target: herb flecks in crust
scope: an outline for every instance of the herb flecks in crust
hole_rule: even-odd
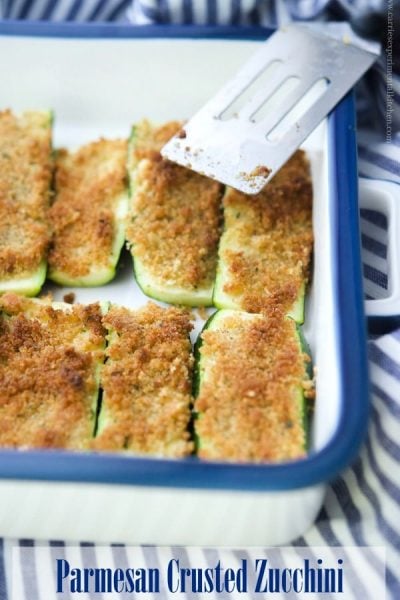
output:
[[[131,201],[130,222],[127,227],[127,236],[134,258],[139,259],[147,273],[165,287],[193,290],[212,288],[216,270],[217,250],[221,224],[221,200],[222,188],[220,184],[177,165],[161,157],[160,150],[165,143],[182,128],[180,122],[172,122],[160,127],[152,127],[147,121],[143,121],[134,128],[128,165],[131,176],[132,197]]]
[[[303,152],[299,150],[268,184],[262,192],[254,196],[246,195],[232,189],[227,190],[224,199],[225,230],[220,243],[219,255],[220,265],[224,265],[220,275],[223,294],[227,296],[235,306],[249,312],[267,312],[279,306],[286,312],[290,311],[308,280],[313,241],[312,222],[312,188],[308,162]]]
[[[0,299],[0,447],[88,449],[93,432],[97,398],[99,368],[104,356],[104,333],[101,321],[101,313],[99,304],[66,306],[64,310],[44,300],[31,300],[12,294],[5,294]]]
[[[55,182],[56,194],[55,201],[50,210],[50,218],[53,231],[53,237],[49,255],[50,272],[60,272],[72,279],[88,276],[92,272],[111,267],[113,247],[118,225],[116,213],[122,196],[126,193],[126,141],[101,139],[82,147],[75,152],[59,150],[56,156],[56,165]]]
[[[191,327],[189,312],[178,308],[163,309],[150,302],[146,307],[134,312],[125,308],[113,306],[103,319],[108,335],[107,360],[102,371],[103,402],[99,420],[99,433],[93,444],[94,448],[105,450],[127,450],[134,453],[173,457],[185,456],[193,450],[188,431],[188,424],[190,419],[192,358],[189,334]]]
[[[267,317],[232,311],[221,311],[226,314],[214,327],[203,331],[201,349],[201,381],[199,395],[195,402],[195,410],[199,417],[194,421],[199,442],[199,457],[239,461],[280,461],[302,457],[305,453],[305,434],[303,426],[303,382],[307,380],[305,362],[310,360],[301,349],[294,321],[283,316],[279,310]]]
[[[10,110],[0,112],[0,280],[8,280],[18,277],[29,276],[38,269],[46,254],[50,236],[47,217],[51,176],[51,116],[49,112],[25,112],[18,119]]]

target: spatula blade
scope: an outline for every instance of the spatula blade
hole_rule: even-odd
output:
[[[337,40],[301,25],[291,25],[274,33],[227,84],[187,123],[182,131],[165,145],[161,152],[164,157],[248,194],[256,194],[261,190],[356,82],[376,60],[377,55],[350,44],[345,40]],[[276,67],[270,77],[271,65]]]

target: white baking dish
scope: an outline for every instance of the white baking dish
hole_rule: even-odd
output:
[[[313,178],[315,250],[313,282],[307,303],[305,331],[318,372],[316,409],[312,432],[312,449],[308,459],[280,465],[243,465],[201,462],[194,458],[176,461],[50,451],[22,452],[7,450],[0,451],[0,536],[144,543],[198,545],[269,545],[286,543],[305,532],[321,508],[326,482],[354,458],[365,433],[368,412],[367,373],[359,246],[353,100],[349,95],[304,145],[311,161]],[[140,28],[140,32],[127,28],[105,28],[26,26],[21,36],[16,25],[0,25],[0,106],[18,111],[28,108],[52,108],[55,112],[55,145],[75,146],[100,136],[128,136],[131,123],[145,116],[157,121],[189,117],[230,77],[269,32],[251,29],[248,41],[238,40],[238,32],[229,28],[230,39],[223,38],[222,31],[197,28],[189,32],[198,39],[186,39],[182,29]],[[106,299],[135,308],[147,301],[134,282],[131,263],[127,255],[115,281],[101,288],[75,289],[78,302]],[[58,299],[69,289],[51,287]],[[214,39],[200,39],[205,34]]]

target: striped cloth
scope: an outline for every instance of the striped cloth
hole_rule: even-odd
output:
[[[160,23],[249,25],[258,24],[277,26],[293,19],[310,20],[349,20],[361,31],[386,33],[382,40],[385,51],[382,58],[359,87],[359,172],[364,177],[389,180],[400,185],[400,74],[394,73],[395,34],[400,32],[400,6],[398,0],[290,0],[286,2],[274,0],[80,0],[0,0],[1,18],[67,21],[129,21],[136,24]],[[325,503],[314,527],[294,544],[300,546],[337,546],[366,545],[385,546],[387,550],[387,580],[388,598],[400,598],[400,398],[400,329],[369,342],[369,349],[373,402],[371,423],[367,440],[356,463],[330,486]],[[387,217],[377,210],[361,210],[361,224],[365,286],[368,298],[381,298],[387,296],[390,283],[387,260]],[[11,540],[0,543],[0,600],[6,600],[3,546],[10,547]]]

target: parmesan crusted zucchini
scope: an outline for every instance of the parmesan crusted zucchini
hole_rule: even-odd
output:
[[[0,447],[89,449],[94,430],[97,411],[100,369],[104,359],[105,336],[101,321],[102,315],[107,308],[107,304],[73,305],[62,303],[52,303],[48,300],[28,299],[12,294],[4,294],[0,299],[0,384],[1,392],[0,415]]]
[[[19,117],[14,116],[10,110],[0,112],[0,293],[13,292],[23,295],[33,296],[39,293],[46,276],[46,254],[49,241],[48,212],[52,165],[52,113],[48,111],[25,112]]]
[[[214,294],[214,303],[218,308],[239,309],[253,313],[267,313],[279,306],[298,323],[304,322],[304,299],[309,273],[313,239],[312,228],[312,190],[308,164],[304,152],[298,151],[266,187],[261,193],[255,196],[248,196],[232,189],[226,191],[223,202],[225,227],[219,245],[219,259]]]
[[[104,318],[103,323],[108,333],[107,360],[103,367],[101,380],[103,391],[102,404],[98,422],[98,431],[92,447],[98,450],[110,450],[169,457],[180,457],[191,453],[192,449],[188,428],[190,422],[192,358],[189,334],[191,327],[188,313],[182,309],[172,308],[165,309],[150,303],[146,307],[134,312],[125,308],[113,306]]]
[[[197,350],[195,417],[195,429],[198,455],[203,458],[236,461],[282,461],[299,458],[305,455],[307,446],[308,398],[312,396],[312,385],[309,368],[310,358],[298,327],[293,320],[277,312],[269,317],[232,310],[221,310],[214,314],[205,325]]]
[[[152,126],[148,121],[142,121],[133,128],[128,151],[128,168],[130,179],[131,202],[127,237],[133,257],[136,280],[145,294],[160,301],[189,306],[208,306],[212,304],[212,296],[216,270],[217,250],[220,230],[222,185],[161,158],[160,149],[182,126],[179,122],[171,122],[159,127]]]
[[[58,151],[56,156],[55,201],[50,210],[50,219],[53,231],[53,237],[49,255],[49,278],[59,284],[71,286],[98,286],[109,282],[114,276],[121,249],[125,240],[124,224],[128,207],[128,196],[126,182],[126,141],[102,139],[82,147],[74,153],[63,150]]]

